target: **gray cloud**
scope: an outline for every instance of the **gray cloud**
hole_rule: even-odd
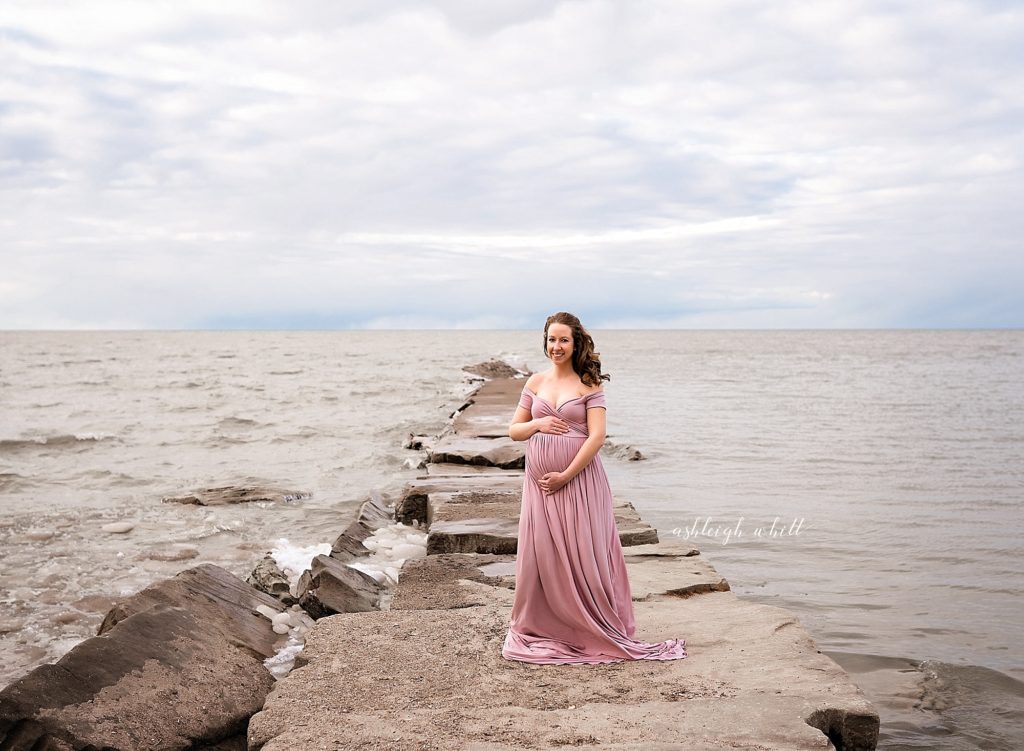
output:
[[[1024,19],[1012,4],[837,2],[816,3],[480,2],[419,2],[175,5],[111,2],[58,8],[46,2],[5,3],[0,13],[0,328],[172,327],[528,326],[555,308],[583,311],[602,326],[1021,326],[1022,165],[1024,149]]]

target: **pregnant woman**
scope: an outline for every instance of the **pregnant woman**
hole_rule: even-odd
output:
[[[539,664],[593,664],[636,660],[669,660],[686,658],[685,639],[674,639],[659,643],[645,643],[635,640],[634,612],[625,562],[613,513],[611,489],[598,453],[605,437],[605,397],[601,382],[610,378],[604,374],[592,339],[576,316],[562,311],[547,318],[544,330],[544,353],[553,362],[550,370],[529,377],[508,433],[513,440],[527,440],[526,464],[518,538],[515,596],[509,629],[501,653],[507,659]]]

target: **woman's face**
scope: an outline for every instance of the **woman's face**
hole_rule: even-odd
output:
[[[567,324],[553,323],[548,326],[546,345],[548,357],[555,363],[571,362],[573,346],[572,330]]]

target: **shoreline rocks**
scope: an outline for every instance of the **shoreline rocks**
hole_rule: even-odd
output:
[[[162,502],[189,505],[207,506],[262,502],[285,503],[310,498],[312,493],[276,487],[256,485],[231,485],[198,490],[181,496],[164,496]]]
[[[468,373],[488,379],[503,379],[520,377],[531,374],[524,370],[518,369],[503,361],[492,358],[491,360],[471,365],[464,366],[462,370]]]
[[[235,737],[245,728],[250,716],[260,709],[275,680],[262,663],[274,653],[279,636],[273,632],[271,622],[255,611],[259,605],[281,610],[281,603],[218,567],[206,563],[159,582],[122,601],[109,612],[96,636],[82,641],[55,663],[43,665],[0,691],[0,746],[14,749],[47,748],[60,749],[100,748],[129,750],[186,749]]]
[[[267,554],[255,567],[245,581],[257,589],[277,599],[285,606],[290,606],[298,603],[298,598],[292,594],[290,581],[271,554]]]
[[[357,612],[380,609],[383,586],[370,576],[330,556],[318,555],[312,561],[311,568],[301,575],[298,586],[299,604],[314,619],[345,612]]]

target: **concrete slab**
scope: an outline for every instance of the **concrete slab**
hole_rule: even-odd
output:
[[[431,525],[427,541],[427,555],[433,555],[443,553],[484,553],[501,554],[514,553],[517,545],[518,521],[500,518],[471,518],[457,521],[435,523]]]
[[[439,494],[429,496],[429,509],[428,554],[445,553],[472,553],[513,554],[517,551],[519,514],[522,502],[506,501],[468,503],[442,502],[435,504]],[[614,511],[620,542],[624,546],[658,543],[657,531],[643,520],[629,502],[616,500]]]
[[[470,404],[454,418],[452,425],[454,432],[462,436],[487,438],[492,437],[507,437],[509,425],[515,412],[521,391],[526,382],[524,377],[514,379],[494,379],[486,382],[467,400]]]
[[[425,468],[427,476],[448,476],[452,475],[465,476],[488,474],[503,473],[507,472],[508,474],[517,475],[521,478],[524,473],[504,470],[491,466],[483,465],[474,465],[443,463],[428,463]]]
[[[467,437],[452,434],[441,439],[428,451],[428,462],[433,463],[443,463],[498,467],[502,469],[523,469],[525,465],[525,442],[513,440],[506,436],[489,438]]]
[[[633,599],[642,601],[666,597],[687,597],[692,595],[715,591],[728,591],[730,588],[728,583],[703,556],[658,558],[643,556],[632,556],[627,555],[626,559]],[[625,553],[630,548],[623,548]]]
[[[511,607],[513,595],[515,556],[470,553],[466,554],[440,554],[407,561],[403,567],[391,604],[391,610],[455,609],[475,605],[504,603]],[[513,576],[491,575],[484,572],[490,566],[511,567]]]
[[[513,499],[488,502],[458,503],[444,503],[433,509],[433,513],[430,520],[431,528],[442,523],[474,518],[492,518],[504,520],[518,520],[521,505],[521,501],[518,497]]]
[[[420,476],[409,481],[406,486],[405,494],[428,494],[434,492],[454,492],[462,490],[477,490],[481,488],[482,477],[487,479],[486,489],[493,491],[504,490],[522,490],[524,473],[516,471],[507,471],[478,473],[469,471],[457,474],[449,474],[438,476]]]
[[[507,554],[444,553],[410,561],[403,567],[391,609],[422,609],[453,608],[507,601],[504,592],[498,597],[486,592],[487,588],[513,591],[515,587],[515,556]],[[624,549],[628,577],[633,601],[647,601],[659,598],[679,598],[712,591],[729,591],[729,584],[702,556],[687,554],[694,548],[670,542]],[[647,549],[642,554],[630,554],[638,548]],[[470,583],[480,583],[480,588],[469,588]]]

